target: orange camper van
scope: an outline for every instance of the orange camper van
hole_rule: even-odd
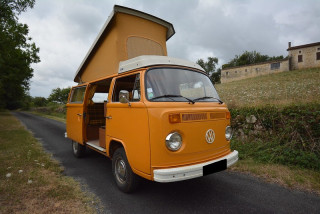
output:
[[[66,137],[72,139],[72,149],[75,156],[82,157],[87,147],[108,157],[112,160],[112,171],[116,184],[122,192],[129,192],[134,190],[140,177],[158,182],[174,182],[199,177],[223,170],[237,162],[239,152],[230,150],[230,140],[232,136],[232,130],[230,126],[230,114],[225,103],[220,98],[209,78],[201,67],[195,63],[167,56],[166,42],[175,32],[172,24],[154,16],[132,9],[116,5],[112,12],[76,73],[74,80],[78,85],[72,88],[68,98],[67,111]]]

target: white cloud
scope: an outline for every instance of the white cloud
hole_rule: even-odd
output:
[[[320,32],[318,25],[320,21],[320,1],[314,0],[299,1],[295,0],[268,0],[263,1],[247,0],[238,1],[234,0],[227,1],[219,0],[161,0],[157,1],[139,0],[104,1],[66,0],[51,1],[47,0],[38,0],[34,8],[21,15],[20,21],[29,25],[30,35],[40,49],[41,62],[33,66],[35,71],[31,83],[30,95],[35,96],[48,96],[53,88],[75,85],[72,81],[75,73],[91,45],[113,8],[114,3],[146,12],[171,22],[174,26],[177,33],[167,42],[168,53],[170,56],[182,58],[193,61],[210,56],[219,57],[219,65],[227,62],[235,56],[246,50],[250,51],[255,50],[267,55],[286,55],[287,44],[290,40],[294,46],[314,42],[319,42]]]

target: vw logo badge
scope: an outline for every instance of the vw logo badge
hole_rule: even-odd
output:
[[[209,129],[206,133],[205,137],[208,144],[209,143],[213,143],[215,139],[215,134],[213,130],[211,129]]]

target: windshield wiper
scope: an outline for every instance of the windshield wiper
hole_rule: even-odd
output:
[[[160,98],[169,98],[174,101],[176,100],[172,99],[172,97],[180,97],[184,98],[189,101],[189,103],[195,104],[193,103],[195,103],[194,100],[188,98],[181,95],[177,95],[165,94],[167,95],[163,95],[152,98],[149,100],[154,100]]]
[[[218,101],[220,105],[221,104],[224,102],[219,99],[214,97],[204,96],[205,97],[200,97],[193,100],[194,102],[199,100],[206,99],[214,99]]]

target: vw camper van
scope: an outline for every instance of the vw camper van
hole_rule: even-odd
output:
[[[68,98],[67,111],[66,136],[71,139],[73,152],[76,157],[83,157],[86,149],[90,149],[109,157],[112,161],[112,171],[116,184],[122,192],[129,192],[134,190],[140,177],[158,182],[175,182],[203,176],[226,169],[238,161],[238,152],[230,150],[230,142],[232,135],[232,130],[230,126],[230,113],[225,103],[221,101],[215,88],[203,69],[195,63],[167,56],[166,42],[174,33],[174,28],[170,23],[148,14],[121,6],[115,6],[113,11],[76,73],[74,81],[79,84],[72,88]]]

